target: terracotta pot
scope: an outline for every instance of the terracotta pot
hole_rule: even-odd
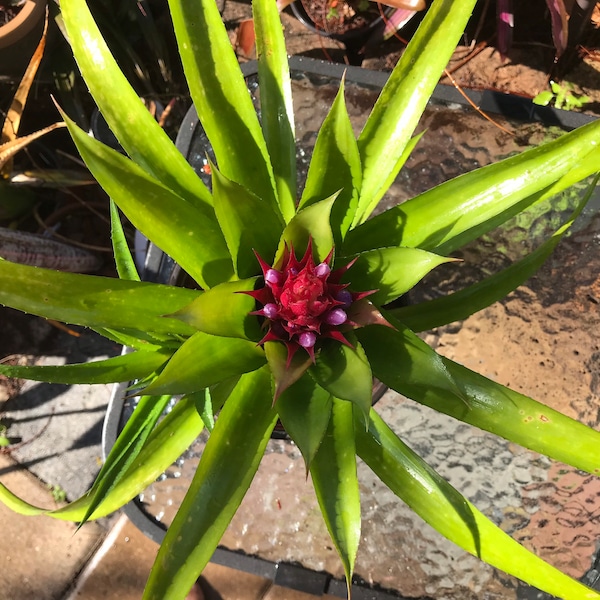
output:
[[[372,4],[369,11],[357,14],[352,17],[344,17],[345,11],[340,9],[339,14],[329,20],[323,15],[319,13],[319,9],[309,0],[297,0],[289,5],[295,17],[307,28],[317,34],[337,40],[345,46],[349,64],[358,66],[362,63],[365,46],[372,40],[382,41],[381,35],[385,27],[385,23],[376,5]],[[388,17],[394,10],[388,7],[384,7],[385,13]]]
[[[0,76],[22,76],[41,36],[42,32],[47,0],[27,0],[14,17],[4,25],[0,26]]]
[[[311,13],[306,7],[312,7],[311,2],[304,2],[301,0],[290,4],[292,11],[298,20],[311,30],[323,36],[345,41],[362,36],[376,28],[382,24],[383,20],[374,4],[369,12],[360,13],[361,17],[357,22],[355,17],[352,19],[347,19],[343,17],[343,13],[337,16],[333,16],[329,19],[321,14],[320,22],[316,16],[317,12]]]

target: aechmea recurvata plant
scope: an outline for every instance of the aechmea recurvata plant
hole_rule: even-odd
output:
[[[161,546],[145,592],[145,599],[182,599],[206,565],[252,480],[278,418],[303,454],[327,526],[350,581],[360,538],[360,496],[355,463],[358,455],[393,492],[436,529],[467,551],[555,596],[579,600],[600,595],[550,566],[503,533],[402,442],[371,406],[373,378],[420,403],[591,473],[600,473],[600,433],[436,354],[415,333],[460,319],[500,299],[534,273],[572,223],[576,213],[534,252],[484,282],[422,305],[390,308],[391,304],[462,245],[481,236],[531,204],[541,202],[596,172],[600,159],[600,123],[589,124],[550,143],[461,176],[369,218],[418,140],[412,136],[426,103],[468,21],[476,0],[435,0],[385,86],[361,133],[355,137],[345,106],[343,83],[317,138],[303,193],[296,198],[296,158],[290,78],[281,24],[275,0],[254,0],[262,123],[257,115],[214,0],[170,0],[170,9],[192,98],[215,155],[210,192],[149,114],[116,65],[83,0],[61,0],[61,8],[73,51],[89,89],[128,156],[103,146],[62,115],[86,164],[114,202],[113,237],[119,279],[61,273],[0,261],[0,303],[52,319],[87,326],[129,347],[132,352],[97,363],[59,367],[0,367],[1,374],[62,383],[132,381],[140,400],[88,495],[56,511],[39,510],[0,486],[0,498],[16,511],[84,522],[113,512],[141,492],[193,442],[205,426],[199,407],[206,401],[217,418],[187,494]],[[198,283],[201,291],[139,281],[119,224],[117,205],[134,226],[166,252]],[[171,414],[159,419],[171,395],[182,395]]]

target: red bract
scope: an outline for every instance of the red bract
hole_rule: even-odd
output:
[[[251,313],[265,318],[265,323],[270,329],[258,344],[263,344],[268,341],[280,341],[286,344],[288,351],[288,365],[299,347],[304,348],[314,362],[315,346],[321,338],[331,338],[352,347],[340,329],[358,325],[348,318],[348,311],[353,303],[374,292],[372,291],[355,293],[348,290],[348,284],[339,283],[342,276],[353,264],[354,260],[347,265],[332,271],[330,265],[333,255],[333,249],[324,261],[315,265],[312,253],[312,244],[310,240],[302,260],[298,261],[293,248],[286,247],[280,269],[271,267],[257,254],[266,286],[254,291],[246,292],[263,305],[261,309]]]

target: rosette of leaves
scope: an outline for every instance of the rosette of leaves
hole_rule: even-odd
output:
[[[82,522],[111,513],[139,493],[176,459],[208,424],[210,435],[195,476],[160,549],[145,592],[145,599],[183,598],[211,556],[251,482],[278,418],[302,452],[326,523],[350,581],[360,537],[360,501],[355,460],[359,455],[391,490],[443,535],[491,564],[561,598],[600,598],[598,594],[553,568],[507,536],[401,441],[371,407],[372,377],[416,401],[590,473],[600,473],[600,433],[436,354],[414,333],[462,318],[503,297],[533,273],[555,246],[576,215],[530,255],[483,282],[434,301],[405,308],[385,308],[459,247],[496,227],[510,217],[593,174],[600,163],[600,123],[593,123],[540,147],[461,176],[368,219],[417,141],[412,135],[423,109],[467,22],[476,0],[435,0],[357,137],[353,131],[344,104],[343,82],[319,133],[303,193],[296,198],[296,159],[289,73],[280,19],[274,0],[255,0],[253,7],[257,35],[262,123],[258,119],[214,0],[170,0],[171,14],[192,98],[216,156],[210,193],[142,105],[113,60],[83,0],[62,0],[61,7],[75,56],[93,96],[128,156],[123,156],[91,138],[64,115],[74,140],[93,175],[136,227],[172,257],[199,285],[201,291],[139,281],[115,214],[113,236],[119,279],[61,273],[0,261],[0,302],[27,312],[91,328],[131,348],[131,353],[91,364],[56,367],[0,367],[5,375],[65,383],[135,381],[140,400],[88,495],[48,515]],[[0,498],[15,510],[30,515],[44,512],[0,487]],[[172,394],[184,396],[164,419],[158,419]]]

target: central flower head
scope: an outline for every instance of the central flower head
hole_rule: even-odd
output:
[[[355,326],[348,318],[348,310],[354,302],[374,292],[351,293],[347,288],[349,284],[338,283],[342,276],[353,264],[354,260],[344,267],[332,271],[330,266],[333,255],[333,249],[322,263],[315,264],[312,253],[312,243],[310,240],[302,260],[297,260],[294,250],[286,246],[281,266],[277,268],[271,267],[257,254],[263,273],[265,286],[254,291],[246,292],[263,305],[261,309],[251,313],[265,318],[265,324],[270,328],[259,344],[263,344],[268,341],[281,341],[286,344],[288,351],[288,365],[297,350],[303,347],[314,362],[314,349],[320,338],[332,338],[351,346],[339,328]]]

